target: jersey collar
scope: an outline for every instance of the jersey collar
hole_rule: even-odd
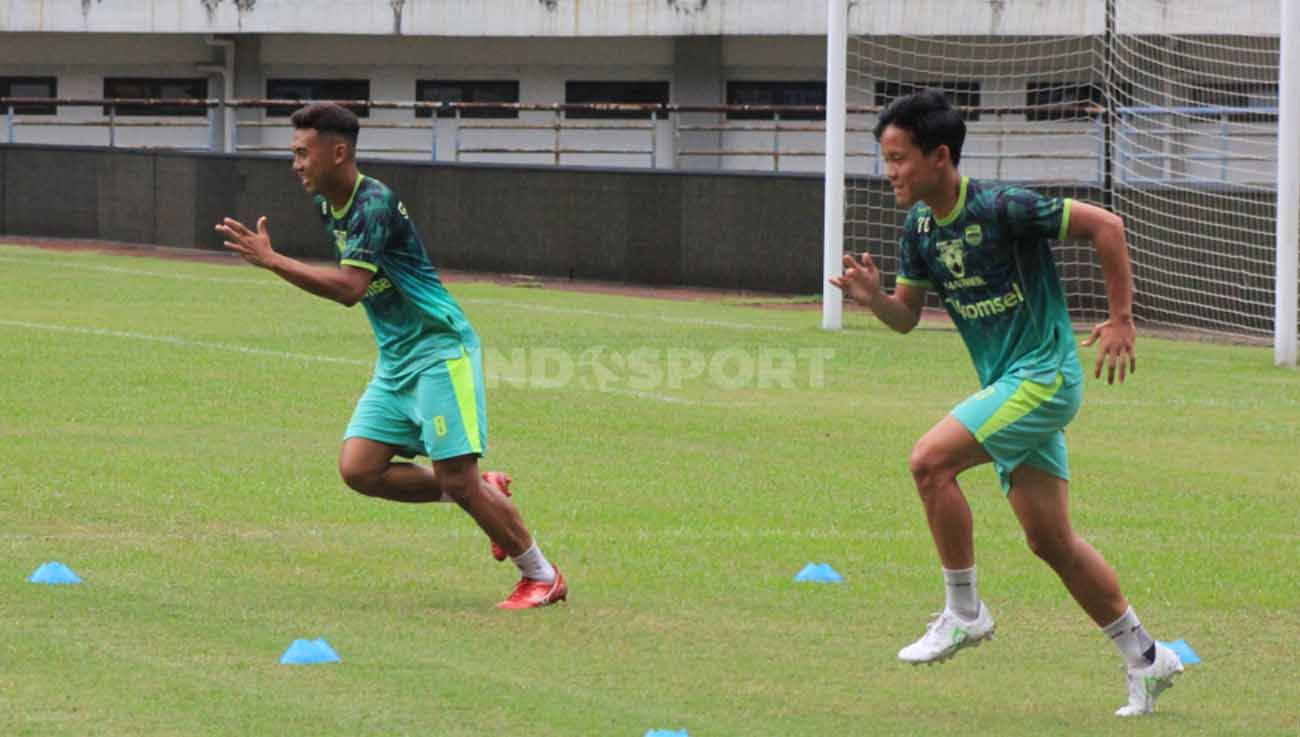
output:
[[[358,173],[352,192],[347,202],[341,210],[334,210],[331,204],[331,213],[334,219],[338,220],[343,218],[347,214],[351,207],[362,181],[366,177],[362,174]],[[963,186],[963,200],[964,198],[964,184]]]
[[[935,212],[935,223],[940,226],[946,226],[951,224],[960,216],[964,209],[969,181],[969,177],[963,176],[961,181],[958,199],[952,211],[946,215],[941,217]]]

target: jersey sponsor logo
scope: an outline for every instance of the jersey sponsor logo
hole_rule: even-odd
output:
[[[986,280],[981,276],[974,276],[951,280],[944,282],[944,288],[951,291],[974,287],[987,286]]]
[[[387,291],[393,288],[391,281],[386,277],[380,277],[373,280],[368,287],[362,299],[369,298]]]
[[[967,320],[975,320],[998,316],[1013,309],[1025,301],[1024,296],[1018,284],[1013,283],[1013,290],[1001,296],[970,303],[964,303],[954,297],[950,297],[945,300],[957,314]]]
[[[964,246],[962,239],[940,241],[936,242],[939,258],[952,275],[958,279],[962,279],[965,275],[964,270]]]
[[[344,253],[347,249],[347,230],[334,230],[335,242],[336,247],[339,253]]]
[[[964,234],[964,239],[967,244],[972,247],[978,247],[982,242],[982,230],[980,224],[972,224],[965,229]]]

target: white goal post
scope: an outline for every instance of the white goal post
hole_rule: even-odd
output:
[[[1297,363],[1297,326],[1298,282],[1294,277],[1300,269],[1297,253],[1300,248],[1300,67],[1300,10],[1296,3],[1283,0],[1281,31],[1278,169],[1276,274],[1277,280],[1274,347],[1276,365],[1295,367]]]
[[[842,325],[842,293],[826,280],[842,272],[842,254],[844,250],[846,100],[847,28],[848,0],[827,0],[828,5],[826,122],[823,250],[823,329],[840,329]]]

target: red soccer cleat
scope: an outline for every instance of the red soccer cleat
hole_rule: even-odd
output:
[[[509,487],[512,482],[512,478],[504,472],[489,471],[481,474],[484,481],[492,485],[508,498],[512,496]],[[506,560],[507,554],[495,541],[491,541],[491,553],[494,559],[499,562]]]
[[[497,605],[498,609],[515,610],[542,607],[566,600],[568,591],[567,583],[557,568],[555,581],[547,582],[525,578],[521,579],[512,593],[508,598]]]

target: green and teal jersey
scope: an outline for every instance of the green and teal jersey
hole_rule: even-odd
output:
[[[959,198],[953,212],[940,219],[925,203],[917,203],[909,213],[900,242],[901,262],[898,283],[935,289],[965,342],[983,387],[1011,374],[1042,383],[1054,383],[1059,371],[1068,385],[1082,381],[1082,372],[1068,311],[1050,247],[1052,240],[1063,240],[1068,230],[1071,200],[1046,197],[1021,187],[997,185],[963,177]]]
[[[340,265],[361,268],[374,274],[362,301],[376,337],[379,351],[373,378],[396,386],[405,384],[440,361],[462,357],[462,348],[476,348],[480,342],[460,307],[445,288],[401,202],[389,188],[373,178],[359,175],[351,197],[342,210],[334,210],[323,196],[314,198],[331,242],[335,245]]]

